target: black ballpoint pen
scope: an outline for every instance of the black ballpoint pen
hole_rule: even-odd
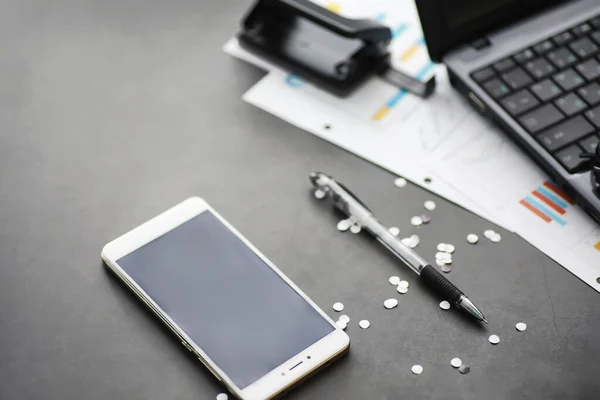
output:
[[[366,206],[342,184],[336,181],[331,177],[319,172],[312,172],[309,177],[311,182],[316,190],[317,197],[330,197],[333,201],[334,206],[349,217],[356,225],[372,234],[376,239],[420,276],[423,282],[438,292],[447,300],[458,308],[463,310],[479,321],[488,323],[483,314],[464,293],[443,276],[433,267],[413,250],[404,245],[397,237],[391,234],[385,226],[381,224]]]

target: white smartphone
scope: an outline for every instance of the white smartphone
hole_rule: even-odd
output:
[[[102,257],[107,266],[176,334],[187,349],[195,354],[206,367],[238,398],[251,400],[273,398],[300,380],[343,354],[349,347],[349,337],[314,303],[274,265],[202,199],[195,197],[183,202],[109,243],[102,249]]]

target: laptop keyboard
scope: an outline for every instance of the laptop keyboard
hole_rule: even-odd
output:
[[[570,173],[580,172],[587,167],[580,155],[587,152],[594,152],[600,141],[600,15],[587,22],[573,27],[490,65],[471,74],[472,78],[493,98]]]

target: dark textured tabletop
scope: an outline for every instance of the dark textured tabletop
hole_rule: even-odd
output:
[[[233,34],[249,2],[234,0],[205,1],[195,0],[2,0],[0,8],[0,399],[213,399],[224,388],[103,268],[99,252],[105,243],[187,197],[201,195],[243,233],[331,316],[334,301],[343,301],[352,320],[347,331],[353,341],[349,355],[290,394],[292,399],[591,399],[600,397],[600,295],[519,238],[417,187],[394,188],[393,175],[241,101],[240,95],[262,76],[262,72],[222,53],[221,46]],[[491,324],[481,328],[455,311],[443,311],[412,274],[369,238],[336,231],[337,216],[311,196],[307,174],[317,168],[335,176],[357,192],[386,223],[400,227],[403,236],[417,232],[423,240],[417,249],[431,259],[439,241],[456,244],[451,279],[482,307]],[[423,201],[434,198],[438,205],[428,226],[411,227],[409,217],[424,212]],[[392,274],[406,278],[411,284],[408,294],[399,296],[387,281]],[[454,356],[471,365],[471,373],[462,375],[449,364]],[[483,230],[490,228],[503,234],[500,244],[483,239]],[[384,310],[382,301],[395,296],[401,302],[395,310]],[[473,231],[482,237],[478,245],[467,245],[465,236]],[[360,330],[356,323],[364,317],[372,322],[369,330]],[[410,373],[413,363],[425,367],[420,377]],[[497,347],[487,342],[490,334],[501,336]],[[514,329],[517,322],[528,323],[525,333]]]

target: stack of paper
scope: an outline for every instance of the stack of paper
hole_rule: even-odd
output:
[[[330,9],[349,17],[372,17],[389,26],[395,36],[391,45],[393,66],[424,80],[435,73],[438,83],[435,95],[425,101],[374,78],[348,98],[342,99],[329,94],[278,68],[247,53],[233,39],[225,45],[226,52],[271,71],[243,96],[244,100],[416,183],[518,234],[561,264],[595,289],[600,291],[600,227],[551,182],[541,170],[503,133],[480,116],[450,87],[444,67],[434,65],[428,58],[415,6],[411,0],[340,0],[334,3],[318,2]]]

